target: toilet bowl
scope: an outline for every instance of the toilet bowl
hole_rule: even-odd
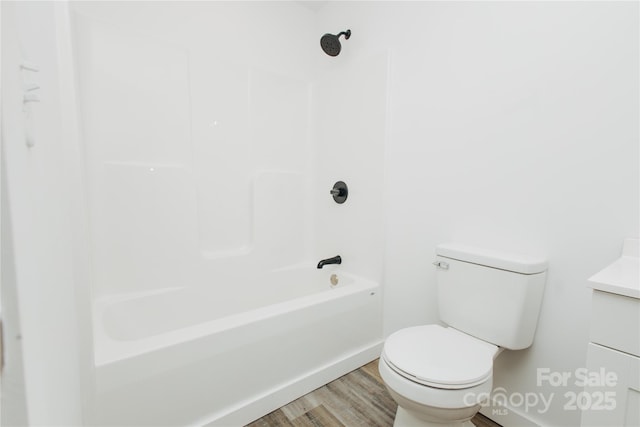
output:
[[[493,361],[505,348],[514,350],[529,347],[533,340],[545,281],[546,261],[538,259],[491,252],[484,250],[449,244],[438,246],[436,259],[439,309],[444,326],[437,324],[409,327],[395,332],[386,339],[379,363],[380,374],[391,395],[398,404],[394,427],[474,426],[470,420],[489,398],[493,383]]]
[[[399,405],[400,419],[396,415],[396,425],[460,425],[469,420],[478,412],[481,403],[487,400],[492,386],[493,360],[501,350],[497,347],[453,329],[434,324],[403,329],[391,335],[386,341],[379,364],[379,371],[393,398]]]

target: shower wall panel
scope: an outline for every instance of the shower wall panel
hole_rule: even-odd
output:
[[[165,13],[176,5],[157,3],[150,10],[139,4],[92,5],[78,5],[73,17],[87,177],[86,191],[89,210],[94,294],[98,296],[186,286],[224,286],[224,279],[241,270],[264,271],[310,261],[312,221],[308,218],[312,172],[308,123],[309,79],[276,62],[250,55],[253,43],[264,43],[257,29],[234,39],[225,39],[247,54],[223,56],[202,41],[208,38],[215,44],[225,37],[218,28],[207,27],[189,28],[197,13],[234,15],[238,7],[229,4],[207,5],[188,4],[175,16],[173,27],[184,27],[182,33],[160,32],[155,19],[132,27],[132,13],[153,13],[157,19],[172,21]],[[285,34],[268,34],[276,44]]]
[[[323,237],[316,242],[316,252],[330,256],[340,254],[347,269],[367,278],[380,281],[382,273],[384,226],[384,199],[383,188],[384,166],[384,147],[387,128],[387,80],[389,61],[387,52],[361,55],[344,51],[345,59],[334,65],[313,85],[313,103],[315,160],[318,168],[314,191],[317,211],[315,227]],[[337,205],[327,193],[337,180],[345,181],[349,188],[349,195],[345,204]]]
[[[80,83],[80,100],[85,146],[88,202],[90,217],[90,238],[94,278],[94,289],[98,294],[113,291],[129,291],[178,286],[187,280],[193,270],[196,235],[196,198],[191,168],[193,151],[191,141],[188,52],[154,39],[123,31],[95,20],[78,19],[76,43]]]

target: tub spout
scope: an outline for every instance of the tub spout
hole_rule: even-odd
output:
[[[322,269],[325,265],[332,264],[341,264],[342,260],[340,256],[338,254],[337,256],[330,258],[322,260],[318,263],[317,267],[318,269]]]

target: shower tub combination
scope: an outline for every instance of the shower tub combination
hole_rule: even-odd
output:
[[[182,2],[71,2],[70,7],[83,168],[92,299],[93,357],[85,412],[91,425],[243,425],[378,357],[382,342],[382,311],[380,284],[382,257],[382,176],[369,172],[382,170],[383,128],[371,125],[385,123],[387,55],[369,57],[317,79],[303,63],[296,67],[295,59],[318,47],[316,39],[311,47],[272,29],[293,22],[300,31],[313,31],[290,16],[308,16],[300,7],[286,3]],[[329,185],[342,177],[348,180],[358,194],[338,209],[328,193]],[[354,123],[316,132],[317,124],[338,122],[354,104],[365,104]],[[316,268],[317,260],[341,252],[346,264]],[[337,54],[343,33],[324,36],[324,47]],[[353,141],[353,149],[335,159],[333,141]],[[226,41],[238,18],[256,24]],[[281,42],[287,55],[253,55]],[[366,167],[361,167],[359,142],[368,152]],[[331,274],[338,274],[338,285],[332,285]],[[215,46],[230,48],[219,53]]]
[[[173,288],[150,292],[106,297],[96,300],[94,307],[94,341],[96,369],[96,389],[93,425],[243,425],[332,380],[376,358],[381,350],[380,321],[381,300],[379,284],[341,271],[337,266],[319,270],[311,266],[277,270],[266,277],[251,279],[260,282],[251,295],[233,290],[241,288],[230,283],[223,295],[205,287]]]

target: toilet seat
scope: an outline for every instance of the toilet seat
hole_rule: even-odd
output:
[[[405,378],[423,385],[436,388],[455,390],[469,388],[479,385],[491,378],[494,358],[498,351],[498,347],[463,333],[453,328],[446,328],[439,325],[424,325],[400,330],[388,337],[385,343],[382,356],[391,369]]]

